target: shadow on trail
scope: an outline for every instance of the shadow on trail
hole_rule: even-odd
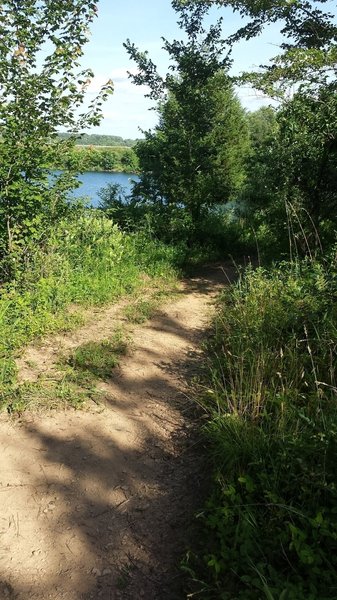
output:
[[[185,281],[185,289],[181,292],[187,294],[195,292],[208,295],[213,293],[221,286],[227,285],[234,282],[238,277],[238,266],[231,262],[227,262],[225,263],[219,263],[199,268],[196,274],[192,275],[187,279]]]
[[[203,503],[204,461],[195,447],[198,442],[191,418],[190,382],[200,369],[201,353],[192,346],[202,337],[203,322],[193,328],[180,319],[183,297],[166,313],[160,314],[140,329],[135,352],[105,386],[106,408],[95,412],[72,412],[23,418],[20,424],[13,427],[13,436],[0,437],[1,447],[6,449],[1,464],[6,464],[20,438],[23,450],[12,462],[2,483],[9,495],[7,504],[15,509],[17,489],[8,486],[15,470],[20,474],[19,480],[25,488],[26,509],[20,508],[22,523],[19,535],[11,536],[6,529],[4,537],[18,561],[11,568],[0,559],[0,578],[14,588],[3,598],[69,600],[114,599],[178,600],[184,597],[179,561],[188,543],[192,515]],[[233,275],[224,276],[222,267],[187,282],[182,296],[196,292],[207,295],[219,288]],[[191,305],[191,310],[200,310],[200,304]],[[1,522],[5,529],[6,514]]]

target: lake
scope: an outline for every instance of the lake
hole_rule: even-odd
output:
[[[138,181],[139,177],[133,173],[98,172],[85,172],[77,176],[81,183],[80,187],[72,192],[72,196],[76,198],[81,197],[88,197],[90,200],[90,204],[95,207],[98,206],[100,199],[98,195],[99,190],[109,184],[119,184],[125,188],[126,192],[130,192],[132,187],[132,181]]]

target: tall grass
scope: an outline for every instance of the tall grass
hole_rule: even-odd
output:
[[[211,444],[215,475],[213,494],[201,516],[205,530],[206,548],[202,551],[203,565],[198,567],[208,585],[203,585],[202,598],[241,599],[259,599],[320,600],[337,597],[337,470],[336,457],[337,445],[336,372],[337,362],[336,295],[337,291],[334,265],[327,268],[315,261],[279,265],[269,270],[249,270],[237,285],[225,291],[219,301],[218,314],[209,348],[209,388],[204,394],[204,404],[209,416],[206,431]]]

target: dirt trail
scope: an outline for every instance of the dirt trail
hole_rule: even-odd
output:
[[[135,328],[133,333],[134,353],[124,359],[107,384],[102,384],[106,399],[104,405],[91,407],[84,411],[49,412],[35,415],[26,413],[19,419],[8,421],[7,415],[0,416],[0,599],[37,600],[123,599],[172,600],[182,598],[180,575],[177,566],[184,544],[191,515],[200,503],[200,464],[192,431],[188,383],[201,360],[199,346],[200,336],[209,316],[210,300],[216,291],[228,281],[223,268],[212,268],[203,274],[182,284],[179,298],[167,306],[146,324]],[[115,309],[105,310],[107,328],[111,327]],[[96,333],[100,336],[106,332],[100,320]],[[68,341],[71,347],[76,336],[69,334]],[[91,325],[94,337],[95,323]]]

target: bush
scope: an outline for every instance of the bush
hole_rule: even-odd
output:
[[[234,209],[226,209],[220,207],[204,210],[197,222],[193,222],[190,214],[183,206],[171,205],[163,203],[147,201],[137,196],[128,195],[123,187],[118,184],[110,184],[100,190],[99,195],[101,199],[99,207],[104,213],[115,221],[125,231],[138,231],[143,228],[159,240],[169,245],[174,245],[181,258],[180,264],[199,264],[205,261],[219,259],[229,255],[241,256],[248,253],[252,255],[256,255],[256,240],[247,234],[244,221],[236,216]]]

